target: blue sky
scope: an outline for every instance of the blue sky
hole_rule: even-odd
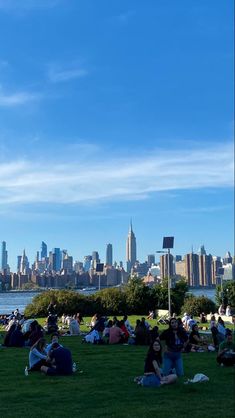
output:
[[[104,260],[106,243],[113,243],[114,260],[125,260],[125,244],[131,217],[137,240],[137,256],[140,261],[161,248],[163,235],[175,235],[175,254],[183,254],[204,244],[207,251],[215,255],[224,255],[227,250],[234,252],[233,177],[233,2],[216,0],[147,0],[112,0],[0,0],[0,239],[7,242],[10,266],[15,269],[17,255],[25,248],[31,263],[43,239],[50,249],[56,247],[65,248],[77,260],[97,249]]]

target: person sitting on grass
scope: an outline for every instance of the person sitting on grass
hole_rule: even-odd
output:
[[[40,338],[31,348],[29,354],[29,371],[40,371],[42,365],[48,365],[46,349],[45,351],[46,344],[46,340],[44,338]]]
[[[15,328],[11,334],[9,344],[9,346],[14,347],[23,347],[24,345],[24,338],[23,334],[21,330],[21,325],[16,323]]]
[[[80,333],[80,326],[76,318],[76,315],[75,315],[70,319],[69,328],[70,335],[79,335]]]
[[[29,331],[24,334],[25,344],[26,345],[32,347],[39,339],[43,338],[44,334],[43,329],[35,319],[34,321],[30,323],[29,330]]]
[[[150,333],[146,326],[144,322],[137,319],[136,323],[135,332],[134,330],[135,338],[135,344],[138,345],[149,345],[150,341]]]
[[[110,329],[109,334],[109,344],[119,344],[124,343],[124,334],[120,327],[119,328],[119,323],[115,324],[114,322],[113,325]]]
[[[146,387],[159,387],[160,385],[164,385],[168,384],[175,383],[177,379],[177,375],[173,374],[167,376],[163,376],[161,372],[162,354],[162,350],[161,345],[159,339],[157,339],[150,345],[145,361],[144,372],[144,376],[137,377],[134,381],[139,384]]]
[[[163,367],[163,373],[165,376],[169,375],[171,370],[175,368],[177,376],[183,376],[184,373],[183,368],[182,354],[181,353],[183,349],[187,346],[188,342],[188,338],[187,334],[185,330],[178,327],[178,322],[176,318],[171,318],[169,322],[169,328],[161,333],[160,340],[165,341],[166,347],[164,354]]]
[[[219,343],[223,342],[225,340],[226,334],[226,330],[227,330],[225,326],[225,324],[222,318],[219,315],[217,322],[218,335],[217,336]]]
[[[127,343],[130,336],[130,334],[128,330],[125,325],[124,321],[122,320],[119,321],[119,326],[124,335],[123,336],[123,342],[126,343]]]
[[[200,315],[200,322],[204,324],[207,323],[207,319],[206,316],[204,312],[203,311]]]
[[[235,365],[235,344],[233,341],[232,335],[232,331],[228,329],[226,331],[226,339],[219,346],[217,361],[220,365],[230,366]]]
[[[111,320],[109,320],[105,327],[105,328],[103,332],[103,336],[104,342],[106,342],[108,345],[109,341],[110,329],[113,325],[113,321]]]
[[[192,330],[189,336],[189,343],[186,348],[186,351],[196,352],[199,351],[204,351],[203,347],[204,348],[207,348],[207,344],[206,340],[203,340],[200,335],[199,332],[197,323],[192,326]]]
[[[48,354],[48,359],[50,360],[51,366],[42,365],[41,370],[41,371],[47,375],[51,376],[58,375],[69,375],[73,373],[73,366],[72,356],[70,350],[61,346],[57,343],[53,343],[53,344],[49,353]]]
[[[47,344],[46,348],[45,349],[46,353],[48,354],[52,348],[52,346],[54,343],[58,343],[62,348],[62,346],[63,345],[59,344],[59,334],[57,333],[55,333],[51,335],[51,343]]]

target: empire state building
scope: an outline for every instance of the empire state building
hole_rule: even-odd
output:
[[[128,234],[126,246],[126,252],[127,268],[127,272],[130,273],[131,269],[135,263],[137,258],[136,255],[136,238],[134,233],[132,229],[132,221],[130,224],[130,228]]]

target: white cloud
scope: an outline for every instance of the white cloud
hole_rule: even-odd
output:
[[[87,71],[78,64],[71,64],[71,66],[67,66],[66,68],[62,67],[59,66],[55,64],[51,64],[50,66],[49,64],[48,77],[49,81],[53,83],[57,83],[69,81],[74,79],[81,78],[87,75],[88,73]]]
[[[61,1],[62,0],[0,0],[0,10],[8,11],[17,10],[24,10],[24,11],[28,10],[46,8],[52,8],[58,5]]]
[[[41,95],[37,93],[33,93],[24,91],[12,93],[8,93],[4,92],[0,89],[0,107],[16,107],[14,106],[24,105],[31,102],[39,100],[41,97]]]
[[[130,20],[135,14],[135,11],[134,10],[130,10],[125,12],[124,12],[120,14],[117,16],[116,17],[117,21],[121,23],[122,24],[127,24]]]
[[[86,203],[107,200],[137,200],[149,198],[152,193],[173,190],[233,187],[233,152],[232,145],[223,147],[206,148],[202,150],[158,152],[154,152],[150,155],[139,157],[127,159],[116,158],[111,160],[104,158],[101,162],[89,161],[85,164],[70,160],[57,163],[48,160],[41,163],[26,161],[13,161],[9,164],[0,164],[0,204],[7,204],[58,203],[64,204],[75,203]]]

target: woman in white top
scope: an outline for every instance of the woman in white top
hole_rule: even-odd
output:
[[[45,350],[46,345],[46,341],[44,338],[40,338],[31,348],[29,354],[29,370],[32,371],[40,371],[40,369],[42,365],[48,365],[48,362],[46,361],[47,357],[47,354]]]

